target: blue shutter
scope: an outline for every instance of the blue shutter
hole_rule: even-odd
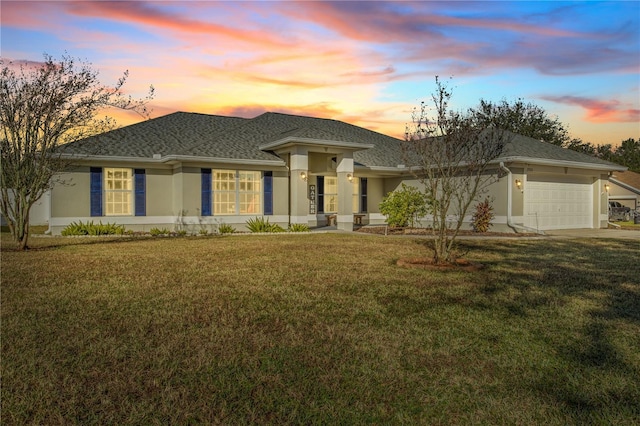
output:
[[[367,178],[361,178],[360,181],[360,192],[361,190],[360,199],[360,212],[362,213],[366,213],[367,211]]]
[[[146,173],[144,169],[134,169],[134,194],[135,216],[146,216]]]
[[[269,171],[270,172],[264,172],[264,192],[263,196],[264,198],[264,215],[273,215],[273,173]]]
[[[203,168],[201,171],[201,216],[212,216],[212,170]]]
[[[96,167],[90,167],[90,216],[102,216],[102,168]]]
[[[324,213],[324,177],[322,176],[317,176],[317,209],[318,213]]]

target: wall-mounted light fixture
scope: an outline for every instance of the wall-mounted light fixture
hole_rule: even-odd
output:
[[[300,178],[305,181],[307,181],[307,174],[305,172],[301,172],[300,174]]]
[[[607,183],[604,184],[604,189],[605,193],[609,193],[610,187],[611,186]]]
[[[347,174],[347,180],[348,178],[349,182],[352,182],[353,181],[353,177],[352,174]]]
[[[522,181],[518,179],[516,179],[515,182],[516,187],[521,191],[523,191],[522,188]]]

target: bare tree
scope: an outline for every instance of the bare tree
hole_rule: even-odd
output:
[[[64,144],[115,128],[115,122],[108,117],[98,118],[98,114],[109,108],[116,108],[136,111],[146,119],[150,116],[145,104],[153,97],[153,86],[145,99],[135,100],[123,93],[122,88],[128,76],[126,71],[113,87],[103,86],[98,79],[98,74],[89,63],[78,61],[66,55],[57,61],[45,53],[43,63],[25,63],[18,65],[0,58],[1,71],[0,76],[0,138],[0,211],[6,220],[13,238],[19,250],[27,249],[30,209],[55,183],[56,175],[69,166],[69,161],[63,158]]]
[[[499,169],[493,161],[501,154],[507,141],[507,133],[485,120],[480,127],[476,111],[457,112],[450,110],[450,100],[453,92],[436,76],[436,91],[432,94],[433,108],[422,102],[419,110],[413,110],[412,125],[407,127],[403,149],[406,164],[410,167],[416,177],[423,185],[430,212],[433,238],[429,243],[433,251],[433,260],[437,263],[449,263],[455,261],[454,245],[469,208],[496,178]],[[432,119],[429,115],[431,110],[436,114]]]

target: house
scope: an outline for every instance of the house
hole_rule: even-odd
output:
[[[624,206],[631,208],[631,210],[635,210],[640,209],[640,173],[636,173],[631,171],[626,171],[622,172],[618,172],[610,176],[609,181],[610,181],[609,198],[612,201],[618,201]]]
[[[74,160],[74,167],[59,176],[66,184],[53,186],[50,198],[50,231],[56,234],[73,221],[99,221],[122,224],[128,229],[147,231],[154,227],[196,231],[225,223],[241,231],[249,218],[263,216],[283,226],[300,223],[315,227],[331,224],[342,230],[352,230],[355,224],[383,224],[386,217],[379,212],[379,205],[385,195],[404,183],[421,186],[403,163],[400,140],[340,121],[275,113],[265,113],[252,119],[178,112],[125,127],[68,145],[64,154]],[[516,134],[494,166],[499,169],[500,177],[489,189],[495,213],[494,230],[509,231],[607,227],[607,194],[604,188],[610,174],[626,169],[608,162]]]

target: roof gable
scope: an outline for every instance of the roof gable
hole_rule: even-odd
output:
[[[640,194],[640,174],[632,171],[625,171],[623,172],[617,173],[609,178],[612,182],[624,187],[633,192]]]

